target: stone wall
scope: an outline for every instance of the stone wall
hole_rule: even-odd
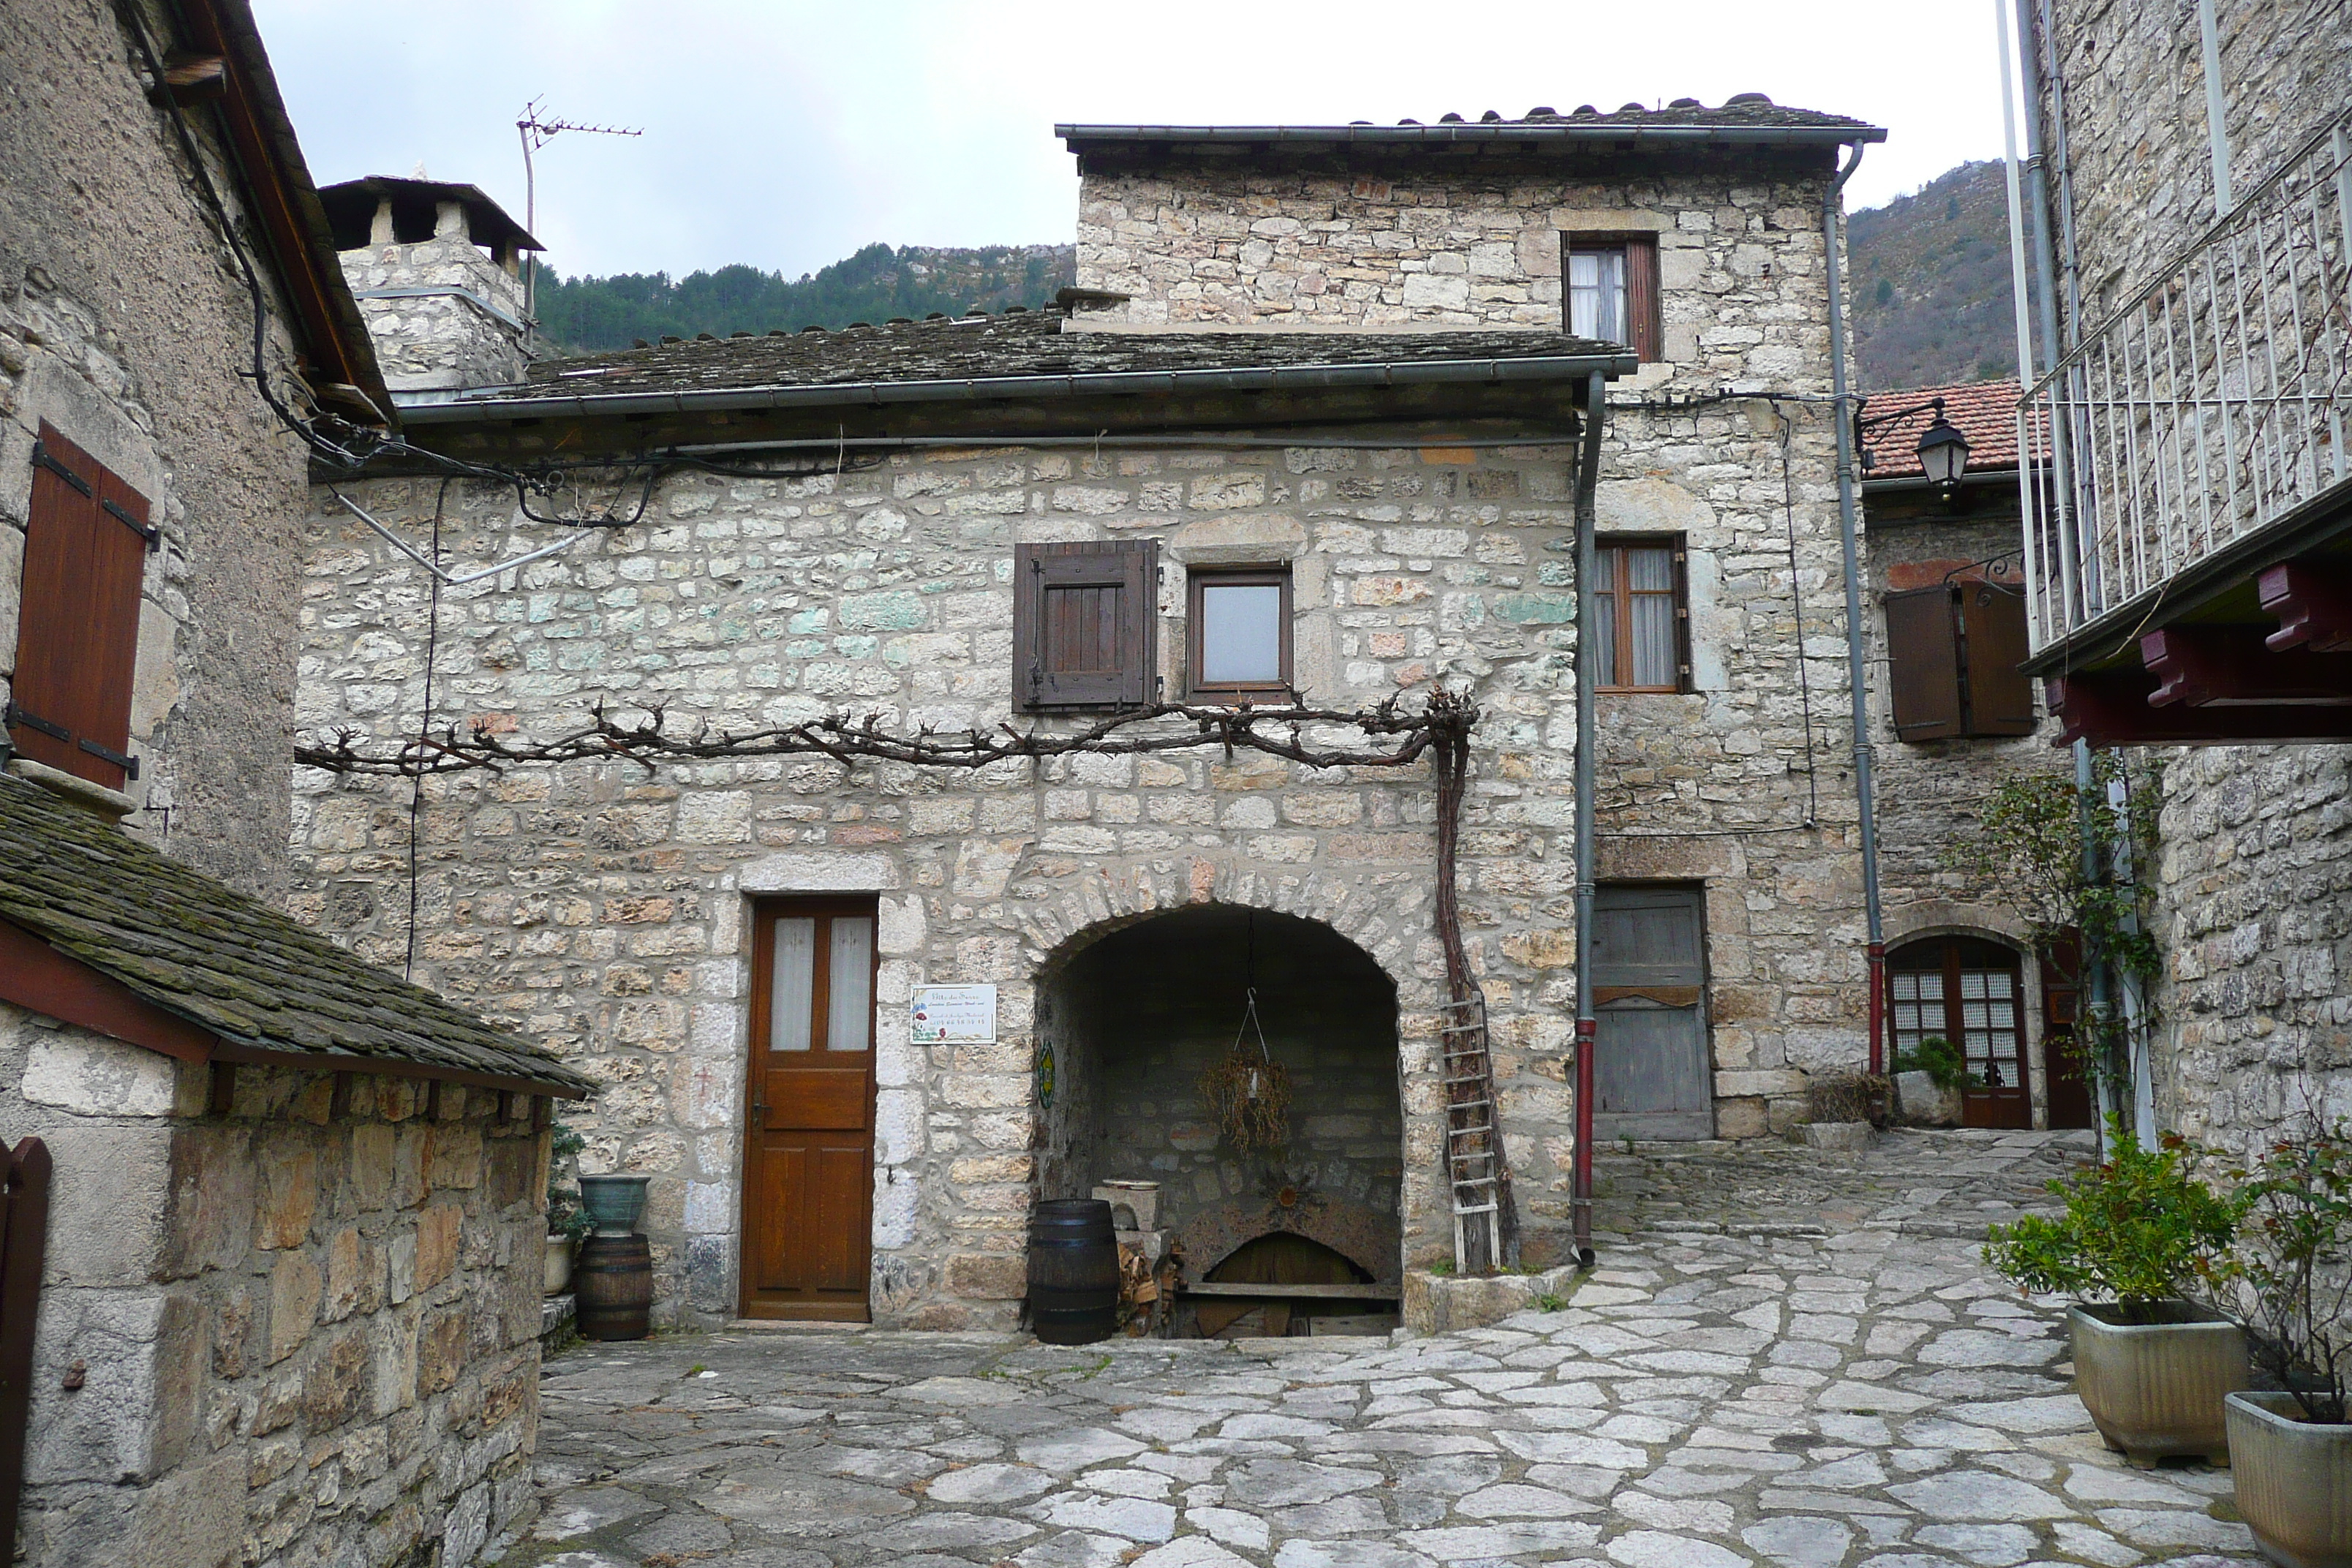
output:
[[[1821,215],[1823,178],[1800,173],[1579,177],[1535,170],[1492,175],[1452,163],[1360,163],[1357,167],[1173,165],[1140,172],[1089,173],[1082,179],[1077,262],[1080,286],[1132,294],[1131,301],[1083,316],[1088,325],[1265,324],[1285,329],[1512,325],[1564,331],[1561,280],[1564,243],[1579,233],[1654,235],[1658,247],[1664,357],[1686,375],[1751,380],[1783,391],[1828,377]]]
[[[1374,957],[1398,988],[1404,1092],[1403,1199],[1409,1255],[1451,1251],[1438,1175],[1433,1014],[1443,967],[1429,921],[1433,803],[1427,773],[1321,774],[1262,757],[1087,758],[972,775],[769,760],[640,770],[587,765],[427,783],[420,817],[417,976],[555,1047],[607,1086],[587,1120],[590,1166],[654,1173],[648,1217],[667,1314],[713,1320],[734,1310],[749,893],[875,891],[882,910],[875,1307],[879,1321],[946,1326],[1011,1321],[1003,1286],[1035,1182],[1034,978],[1121,919],[1202,901],[1244,904],[1321,921]],[[1572,703],[1568,447],[1170,449],[950,449],[894,453],[880,467],[791,480],[666,478],[646,522],[441,598],[435,684],[436,719],[560,733],[598,696],[667,704],[671,723],[749,725],[870,709],[900,724],[992,725],[1009,715],[1012,544],[1150,535],[1163,544],[1160,647],[1170,691],[1181,691],[1184,564],[1291,561],[1298,683],[1315,700],[1346,707],[1453,680],[1483,704],[1461,870],[1472,952],[1494,1012],[1507,1126],[1532,1236],[1541,1247],[1566,1225]],[[1778,420],[1764,402],[1615,412],[1601,492],[1604,528],[1684,531],[1690,544],[1697,690],[1603,702],[1605,875],[1706,881],[1721,1130],[1744,1137],[1799,1116],[1805,1069],[1861,1059],[1862,967],[1853,791],[1840,724],[1843,682],[1825,424],[1803,425],[1784,492]],[[319,508],[306,596],[301,723],[395,738],[418,722],[429,618],[422,575],[337,509]],[[298,784],[299,910],[373,957],[396,962],[408,946],[408,787],[304,775]],[[909,984],[997,984],[1002,1045],[919,1053],[906,1043]],[[532,542],[506,492],[452,488],[442,532],[452,563],[485,563]],[[352,490],[376,516],[423,538],[437,484],[383,479]],[[1796,531],[1811,720],[1799,689],[1788,532]]]
[[[295,653],[288,605],[297,596],[296,526],[306,507],[302,450],[275,422],[250,386],[252,310],[244,283],[185,174],[165,121],[144,100],[128,41],[110,6],[95,0],[26,0],[0,12],[0,89],[18,109],[0,118],[0,695],[15,655],[32,444],[44,419],[148,496],[163,546],[148,559],[131,743],[143,767],[129,791],[145,805],[128,823],[182,858],[252,893],[285,889],[285,773]],[[289,342],[273,313],[267,346],[277,384],[291,386]],[[234,193],[233,171],[215,163],[215,185]]]
[[[524,291],[521,281],[469,239],[464,206],[456,202],[441,203],[437,232],[432,238],[404,244],[393,241],[383,222],[368,247],[341,253],[342,268],[368,325],[388,387],[396,392],[493,385],[520,381],[525,367]]]
[[[386,1079],[240,1068],[227,1115],[207,1110],[211,1071],[0,1005],[0,1138],[42,1137],[56,1161],[23,1501],[24,1562],[35,1568],[140,1562],[184,1568],[271,1563],[436,1561],[457,1568],[532,1509],[527,1465],[536,1417],[546,1138],[528,1121],[501,1120],[499,1095]]]

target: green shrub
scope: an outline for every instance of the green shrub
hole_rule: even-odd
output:
[[[1899,1052],[1895,1065],[1897,1072],[1918,1071],[1927,1073],[1938,1089],[1948,1091],[1967,1084],[1969,1079],[1961,1053],[1941,1036],[1928,1036],[1916,1047]]]
[[[552,1124],[551,1138],[550,1182],[548,1192],[548,1235],[561,1235],[577,1243],[594,1228],[583,1206],[576,1182],[565,1180],[568,1166],[585,1147],[584,1138],[559,1121]]]
[[[2066,1204],[2063,1215],[2055,1218],[2029,1215],[2012,1225],[1992,1226],[1983,1256],[1996,1270],[2025,1290],[2116,1302],[2127,1322],[2156,1321],[2153,1303],[2182,1297],[2227,1252],[2234,1236],[2237,1206],[2215,1193],[2196,1173],[2197,1155],[2182,1140],[2168,1136],[2154,1150],[2143,1149],[2117,1117],[2108,1118],[2109,1160],[2047,1184]]]

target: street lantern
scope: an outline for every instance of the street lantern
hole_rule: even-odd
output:
[[[1934,417],[1921,437],[1916,449],[1926,478],[1948,496],[1956,489],[1966,468],[1969,448],[1964,434],[1946,418],[1942,399],[1934,402]]]

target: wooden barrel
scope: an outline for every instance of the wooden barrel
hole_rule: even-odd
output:
[[[641,1234],[624,1237],[591,1236],[582,1244],[572,1272],[578,1330],[584,1338],[602,1341],[638,1340],[649,1336],[653,1289],[649,1242]]]
[[[1119,1281],[1118,1258],[1110,1205],[1104,1200],[1045,1200],[1034,1205],[1030,1220],[1028,1255],[1028,1297],[1032,1327],[1040,1342],[1055,1344],[1086,1344],[1109,1338],[1116,1330]]]

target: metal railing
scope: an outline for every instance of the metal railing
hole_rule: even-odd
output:
[[[2352,478],[2347,426],[2352,395],[2352,110],[2317,132],[2234,210],[2091,331],[2022,397],[2018,416],[2031,523],[2025,541],[2033,642],[2038,650],[2107,618],[2145,617],[2177,575]]]

